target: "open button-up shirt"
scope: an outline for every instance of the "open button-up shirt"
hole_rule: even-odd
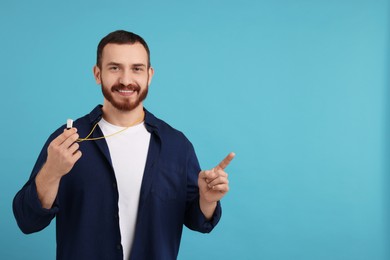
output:
[[[105,259],[110,260],[123,259],[118,212],[118,193],[115,175],[112,165],[109,150],[105,139],[79,143],[82,156],[69,173],[62,177],[55,202],[51,209],[42,208],[36,190],[35,177],[46,161],[48,144],[61,133],[66,126],[62,126],[49,137],[39,156],[28,181],[16,195],[13,204],[14,215],[21,230],[25,233],[37,232],[47,227],[55,216],[56,221],[57,259]],[[141,188],[134,242],[131,253],[130,259],[142,260],[165,259],[177,259],[183,224],[190,229],[205,233],[210,232],[218,222],[221,216],[221,208],[219,202],[211,221],[206,220],[199,207],[199,192],[197,182],[200,167],[193,146],[183,134],[145,110],[145,127],[152,134]],[[76,120],[74,124],[81,137],[85,137],[102,117],[102,107],[99,105],[87,115]],[[98,126],[91,137],[98,137],[103,135]]]

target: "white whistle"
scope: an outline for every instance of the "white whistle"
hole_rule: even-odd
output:
[[[73,120],[71,119],[67,119],[67,129],[71,129],[73,126]]]

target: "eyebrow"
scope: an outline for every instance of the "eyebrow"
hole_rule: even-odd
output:
[[[122,64],[114,62],[110,62],[105,65],[107,66],[119,66]]]
[[[105,65],[107,66],[122,66],[122,64],[120,63],[114,62],[110,62]],[[131,65],[133,66],[131,67],[146,67],[146,65],[142,63],[136,63]]]
[[[146,67],[146,65],[141,63],[137,63],[132,65],[134,67]]]

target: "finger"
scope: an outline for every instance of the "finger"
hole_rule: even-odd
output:
[[[214,191],[219,191],[223,193],[225,193],[229,191],[229,187],[228,184],[221,184],[217,185],[212,186],[211,190],[212,189]]]
[[[78,161],[81,157],[82,156],[82,152],[79,150],[78,150],[73,154],[73,158],[74,162]]]
[[[216,166],[217,169],[221,169],[223,170],[228,166],[235,156],[235,153],[233,152],[229,153],[218,165],[219,166]]]
[[[211,171],[204,170],[200,172],[199,175],[199,180],[203,180],[206,184],[210,182],[208,179],[209,173],[207,173]]]
[[[76,151],[72,154],[70,155],[69,160],[69,161],[72,165],[72,168],[74,164],[81,158],[82,154],[83,153],[79,150]]]
[[[70,148],[71,145],[76,142],[79,137],[80,136],[76,133],[75,133],[71,135],[61,144],[62,147],[66,149]]]
[[[58,136],[52,141],[53,145],[61,145],[68,137],[77,132],[77,129],[75,128],[71,128],[73,129],[64,129],[64,132]]]
[[[201,172],[200,170],[199,177],[199,178],[204,179],[206,178],[206,174],[204,170],[202,170]]]
[[[79,144],[77,143],[73,143],[69,148],[68,152],[69,151],[72,155],[73,154],[79,149]]]
[[[228,175],[227,173],[226,173],[222,170],[213,169],[212,172],[214,173],[210,173],[207,178],[206,181],[207,183],[211,183],[213,181],[218,179],[219,178],[223,178],[227,179]]]
[[[229,180],[227,178],[220,176],[216,178],[215,179],[208,183],[208,187],[211,188],[214,186],[222,184],[228,184],[229,182]]]
[[[225,177],[226,177],[227,179],[228,175],[224,170],[218,168],[214,168],[213,170],[216,174],[216,177],[220,176]]]
[[[218,177],[218,174],[213,170],[204,170],[206,171],[201,171],[200,175],[200,179],[201,178],[206,180],[206,182],[210,182],[211,181],[217,177]]]

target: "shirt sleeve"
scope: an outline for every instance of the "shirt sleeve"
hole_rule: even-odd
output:
[[[187,177],[188,181],[187,186],[187,203],[185,217],[185,224],[189,229],[197,231],[204,233],[208,233],[212,231],[219,221],[221,217],[222,213],[221,205],[219,201],[218,202],[212,218],[208,221],[200,209],[199,200],[198,175],[201,169],[193,147],[190,142],[188,157],[187,162]]]
[[[35,178],[45,162],[47,157],[47,148],[52,138],[49,138],[42,150],[33,169],[29,179],[19,192],[15,196],[13,202],[13,210],[16,221],[19,227],[23,233],[28,234],[36,232],[41,230],[48,226],[53,218],[58,211],[58,205],[56,200],[51,209],[47,209],[43,208],[38,197],[36,185]]]

